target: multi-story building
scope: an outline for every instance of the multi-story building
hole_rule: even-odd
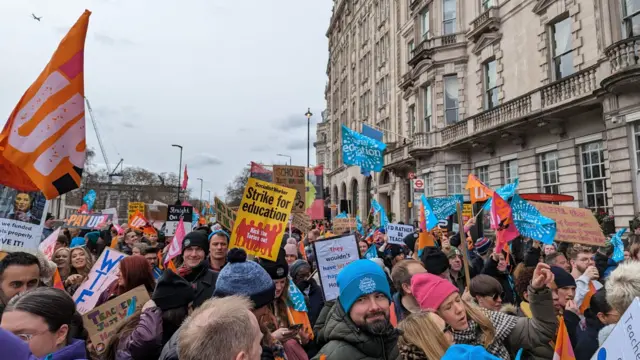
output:
[[[406,221],[413,217],[407,205],[411,198],[408,174],[414,173],[423,179],[427,196],[443,196],[468,192],[463,189],[468,174],[473,173],[494,189],[519,178],[521,193],[559,193],[573,196],[575,200],[565,205],[607,210],[615,215],[617,227],[625,226],[639,209],[640,135],[640,1],[600,0],[401,0],[393,2],[391,21],[392,79],[392,110],[388,129],[407,138],[390,139],[383,172],[376,175],[375,193],[380,199],[390,198],[390,209]],[[344,198],[339,188],[359,170],[333,168],[331,187],[338,190],[337,199]],[[338,35],[336,24],[342,18],[339,7],[358,9],[366,0],[337,4],[328,34],[331,39]],[[342,118],[332,102],[327,101],[332,115],[331,127]],[[330,143],[328,149],[339,156],[339,144]],[[335,41],[330,41],[331,60],[335,60]],[[330,86],[336,83],[330,74]],[[331,91],[326,99],[333,100]]]

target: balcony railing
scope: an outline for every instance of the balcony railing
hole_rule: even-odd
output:
[[[635,36],[617,42],[608,47],[605,52],[609,62],[610,70],[610,75],[602,81],[601,86],[610,92],[617,93],[624,93],[635,90],[640,82],[640,36]]]
[[[442,36],[428,38],[422,41],[412,50],[411,57],[409,61],[409,65],[414,66],[424,59],[429,57],[433,51],[435,49],[440,47],[454,45],[458,43],[461,43],[463,39],[458,38],[460,34],[451,34]]]
[[[409,154],[409,148],[412,144],[408,144],[410,146],[401,146],[394,148],[396,149],[391,150],[384,154],[384,161],[385,167],[395,165],[405,160],[410,160],[411,158]]]
[[[494,7],[490,7],[471,22],[471,28],[467,35],[468,38],[472,38],[476,40],[484,33],[486,32],[498,30],[500,24],[499,9]]]
[[[586,94],[591,94],[598,86],[596,80],[597,65],[596,65],[557,81],[546,86],[541,89],[541,104],[543,108],[576,98]]]
[[[440,142],[439,137],[440,133],[436,132],[432,132],[426,133],[423,132],[413,133],[412,142],[409,146],[409,153],[414,154],[421,151],[429,151],[437,148]]]

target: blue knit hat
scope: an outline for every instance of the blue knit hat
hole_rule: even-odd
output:
[[[474,245],[475,249],[478,254],[483,255],[490,251],[492,247],[492,242],[489,238],[485,237],[484,237],[477,239],[477,240]]]
[[[84,237],[76,237],[74,238],[73,238],[70,244],[70,248],[73,248],[83,246],[85,245],[86,241]]]
[[[251,261],[247,261],[247,254],[242,248],[232,248],[227,255],[227,265],[220,271],[217,279],[213,297],[224,297],[234,295],[240,295],[248,297],[254,303],[254,309],[258,309],[267,305],[273,302],[275,298],[275,286],[273,281],[267,272],[258,263]]]
[[[337,282],[339,289],[339,301],[346,313],[349,313],[350,309],[357,299],[364,295],[379,292],[385,295],[391,301],[390,287],[384,272],[376,263],[367,259],[360,259],[349,264],[340,271],[337,277]]]
[[[446,352],[440,360],[464,360],[468,359],[479,360],[501,360],[499,358],[486,351],[482,346],[475,346],[460,344],[455,344],[450,346]]]

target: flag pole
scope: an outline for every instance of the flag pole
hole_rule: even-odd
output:
[[[457,210],[460,239],[461,240],[460,245],[464,247],[463,256],[464,269],[466,281],[467,289],[469,288],[470,284],[469,257],[468,252],[468,248],[466,245],[466,235],[464,232],[464,228],[462,212],[462,205],[458,202],[456,206]],[[465,237],[465,239],[462,238]]]

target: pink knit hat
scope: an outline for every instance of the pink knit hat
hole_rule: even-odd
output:
[[[422,310],[437,310],[447,297],[453,293],[458,292],[458,290],[452,283],[447,280],[435,275],[427,273],[420,273],[414,275],[411,280],[411,290],[417,302]]]

